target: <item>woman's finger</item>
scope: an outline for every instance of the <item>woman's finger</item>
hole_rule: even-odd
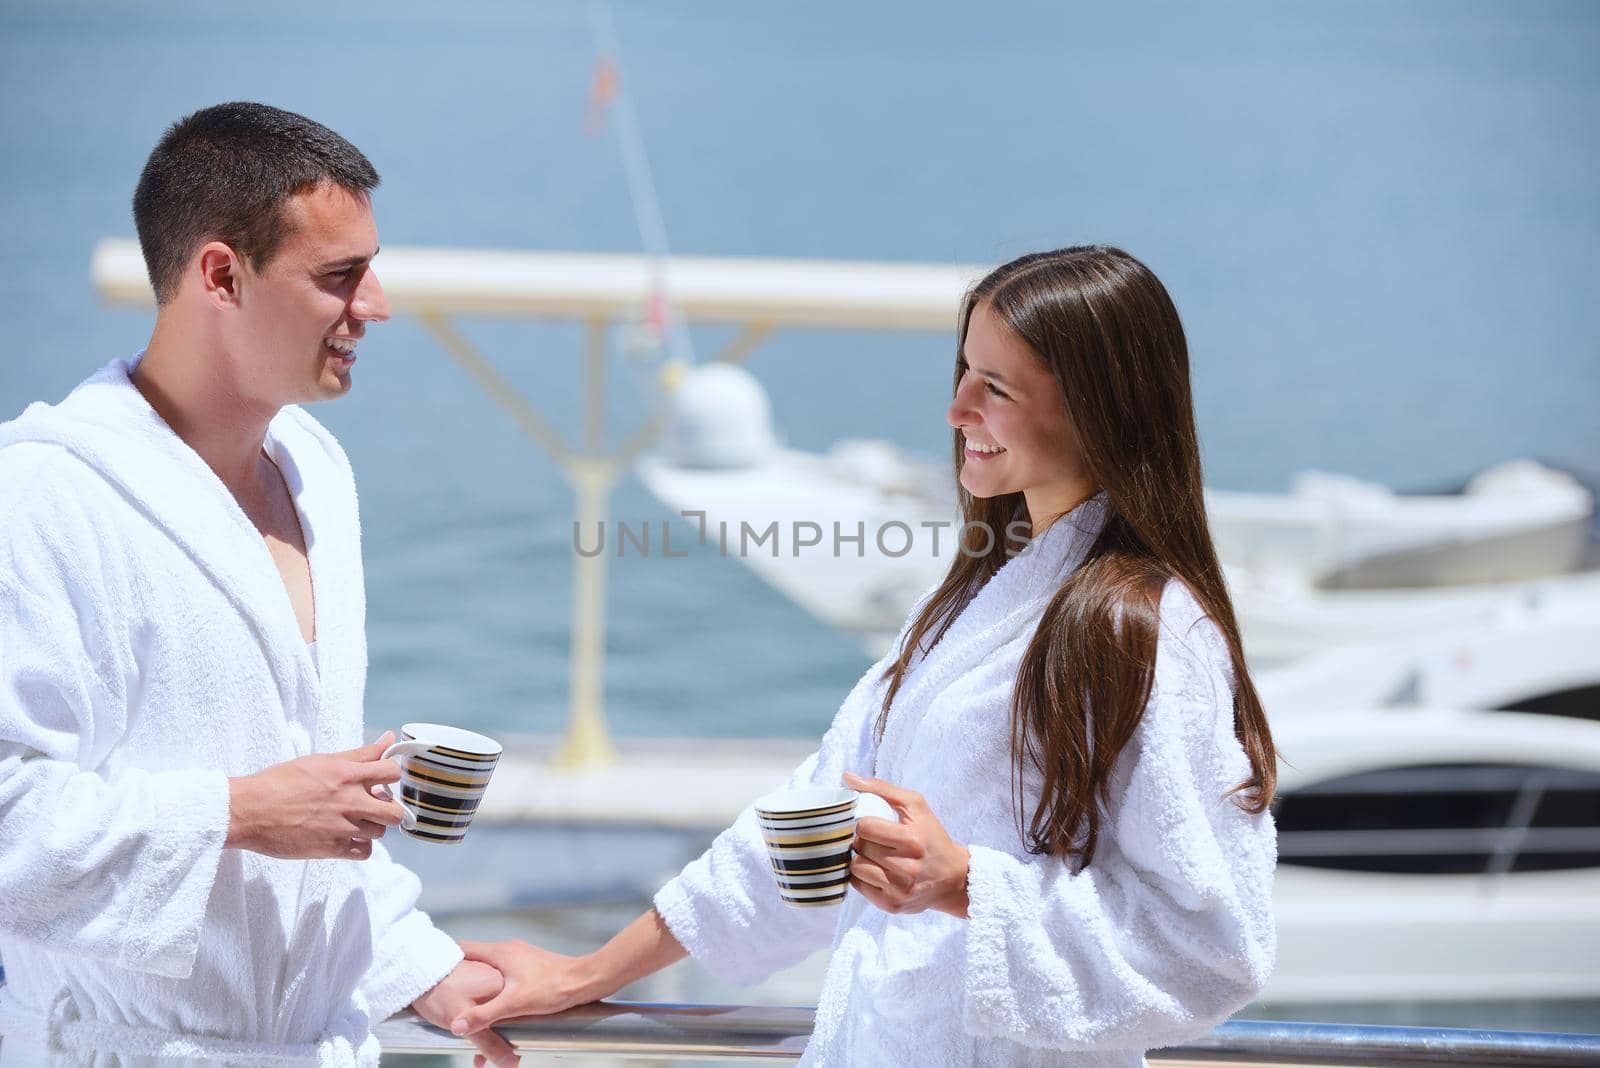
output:
[[[383,825],[362,819],[356,823],[356,837],[372,840],[382,838],[387,828]]]
[[[886,869],[901,865],[914,865],[921,861],[925,854],[919,841],[901,845],[886,845],[866,839],[858,838],[853,844],[855,854],[873,860]]]
[[[849,883],[871,904],[882,911],[893,913],[897,911],[897,907],[881,889],[853,875]]]
[[[871,817],[857,821],[856,832],[858,841],[872,842],[902,852],[919,853],[920,836],[913,827],[907,825]]]
[[[853,789],[874,794],[882,798],[903,816],[908,815],[912,809],[922,803],[921,795],[913,791],[873,778],[857,776],[846,771],[843,776],[844,784]]]
[[[880,864],[894,853],[892,848],[870,841],[859,838],[852,844],[854,855],[859,858],[867,858]]]
[[[458,1036],[472,1036],[504,1018],[523,1015],[515,1003],[515,997],[508,983],[506,988],[497,996],[462,1012],[452,1021],[451,1032]]]
[[[888,874],[880,863],[869,858],[858,855],[851,860],[850,869],[853,878],[861,880],[878,889],[887,890],[891,889],[893,884]]]
[[[496,968],[504,975],[509,974],[508,969],[510,965],[505,952],[506,943],[461,940],[459,944],[465,959],[484,963]]]

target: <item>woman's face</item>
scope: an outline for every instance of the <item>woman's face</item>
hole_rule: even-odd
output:
[[[1024,495],[1035,534],[1096,490],[1085,472],[1082,455],[1056,380],[1040,357],[994,315],[987,302],[979,302],[971,313],[959,368],[961,376],[946,420],[961,432],[964,446],[959,482],[973,497],[986,498],[1019,492]]]

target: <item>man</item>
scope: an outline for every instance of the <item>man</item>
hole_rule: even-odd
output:
[[[344,451],[298,404],[348,392],[366,326],[389,318],[385,296],[371,265],[379,245],[368,196],[380,179],[368,160],[341,136],[306,118],[262,105],[237,103],[204,109],[173,125],[150,156],[134,198],[135,225],[159,306],[154,333],[141,356],[109,364],[56,406],[37,404],[0,429],[0,849],[1,1060],[167,1064],[182,1059],[334,1065],[377,1063],[372,1024],[409,1005],[440,1025],[502,987],[494,968],[471,961],[414,906],[420,884],[376,842],[401,814],[385,789],[399,769],[380,757],[390,735],[363,746],[364,600],[355,487]],[[483,1051],[503,1057],[509,1049],[497,1039]]]

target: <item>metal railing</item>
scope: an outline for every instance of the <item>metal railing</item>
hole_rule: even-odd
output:
[[[1230,1020],[1197,1042],[1149,1053],[1152,1063],[1175,1065],[1336,1065],[1384,1068],[1419,1065],[1515,1066],[1519,1068],[1600,1065],[1600,1035],[1485,1030]],[[798,1059],[811,1033],[815,1012],[810,1008],[605,1002],[579,1007],[554,1016],[524,1019],[497,1028],[520,1054],[601,1054],[623,1059]],[[378,1026],[377,1033],[386,1054],[458,1054],[472,1051],[471,1043],[404,1013]]]

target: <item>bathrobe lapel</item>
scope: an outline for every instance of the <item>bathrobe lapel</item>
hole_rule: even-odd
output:
[[[264,540],[215,473],[163,421],[128,379],[130,365],[116,360],[73,392],[58,408],[73,419],[51,418],[48,406],[36,405],[13,425],[26,424],[28,438],[55,442],[81,457],[120,491],[193,561],[198,572],[221,591],[247,623],[273,676],[286,710],[304,720],[316,716],[318,680],[286,590]],[[303,465],[290,464],[300,491],[295,497],[304,524],[315,530],[335,526],[318,515],[321,498]],[[268,430],[275,459],[306,455],[286,408]],[[320,585],[329,568],[318,568],[313,557],[313,580],[320,621],[324,591]],[[39,422],[27,417],[41,408]]]
[[[355,500],[355,488],[345,460],[330,437],[296,409],[285,409],[269,427],[266,449],[281,471],[297,508],[313,577],[317,650],[316,664],[312,664],[302,641],[286,594],[279,580],[281,600],[299,652],[304,659],[304,677],[320,687],[320,705],[332,707],[361,706],[366,668],[364,579],[361,560],[359,517],[349,503]],[[357,717],[324,717],[318,724],[323,733],[312,732],[318,750],[348,749],[358,745],[361,739],[336,734],[336,724],[361,720]]]
[[[1038,620],[1042,600],[1048,600],[1081,563],[1105,523],[1106,499],[1103,493],[1089,499],[1058,520],[1023,553],[1007,561],[958,616],[938,644],[914,665],[891,706],[877,760],[878,774],[893,774],[911,736],[931,702],[951,680],[961,677],[1004,642]]]

